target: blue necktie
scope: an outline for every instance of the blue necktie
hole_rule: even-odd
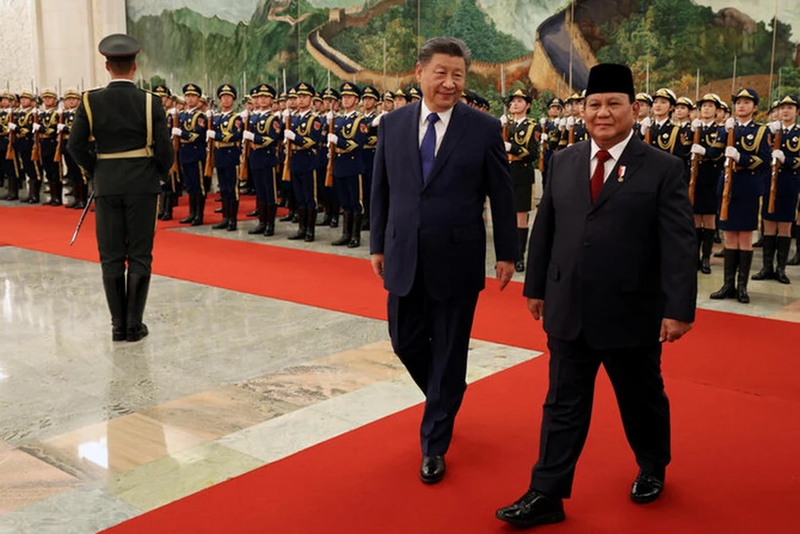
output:
[[[435,158],[436,138],[435,123],[441,118],[435,113],[430,113],[427,118],[428,126],[420,147],[420,154],[423,179],[423,183],[426,184],[434,164]]]

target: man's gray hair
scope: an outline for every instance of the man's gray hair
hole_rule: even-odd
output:
[[[418,57],[418,61],[423,67],[430,61],[434,54],[443,54],[456,57],[460,57],[464,59],[467,68],[468,70],[471,62],[471,53],[465,42],[457,38],[451,37],[434,37],[427,40],[420,49]]]

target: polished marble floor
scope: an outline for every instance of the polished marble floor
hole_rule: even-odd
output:
[[[154,277],[146,316],[152,327],[150,336],[136,345],[110,342],[107,311],[96,264],[0,245],[0,465],[0,533],[92,533],[421,402],[422,397],[391,352],[385,322],[163,277]],[[706,298],[721,284],[721,260],[715,259],[713,275],[700,275],[699,307],[800,323],[800,267],[789,267],[788,275],[798,281],[786,287],[773,282],[750,282],[751,305]],[[246,234],[253,222],[243,222],[237,232],[212,231],[209,226],[169,230],[259,242],[266,246],[299,247],[321,252],[367,258],[368,246],[352,249],[329,246],[341,230],[321,228],[313,245],[285,240],[293,226],[282,222],[274,239]],[[469,382],[540,355],[536,352],[480,341],[471,342]],[[487,266],[495,262],[490,251]]]

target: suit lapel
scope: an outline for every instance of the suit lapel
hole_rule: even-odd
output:
[[[442,168],[453,151],[458,145],[461,137],[464,132],[464,118],[461,111],[463,104],[459,102],[453,109],[452,114],[440,147],[435,159],[434,164],[427,182],[423,187],[423,189],[435,179],[437,175]],[[421,167],[418,155],[417,160],[417,164]],[[416,115],[419,120],[419,110]]]
[[[616,165],[615,165],[603,186],[593,206],[593,211],[598,209],[601,206],[615,193],[631,180],[635,177],[637,171],[641,166],[643,162],[645,150],[645,145],[635,136],[633,136],[626,147]],[[620,168],[624,169],[620,177]]]
[[[591,151],[591,144],[587,142],[582,147],[576,159],[577,163],[577,167],[575,175],[577,179],[578,198],[587,206],[591,206],[591,192],[589,176],[590,176],[590,164],[589,160]]]

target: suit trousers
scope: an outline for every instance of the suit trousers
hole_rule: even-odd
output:
[[[662,474],[670,459],[670,422],[669,405],[661,374],[661,344],[627,348],[597,349],[589,346],[581,334],[575,341],[565,341],[550,336],[547,343],[550,351],[549,372],[549,388],[545,403],[540,439],[539,459],[532,471],[531,488],[553,497],[570,498],[576,464],[587,437],[590,423],[596,377],[600,364],[604,366],[614,389],[625,433],[640,468],[650,473]]]
[[[96,233],[103,277],[112,278],[123,276],[127,267],[129,274],[151,275],[152,251],[157,220],[158,194],[147,195],[117,195],[101,196],[96,198]]]
[[[415,382],[426,396],[425,407],[420,431],[422,452],[427,456],[443,455],[447,452],[452,436],[455,417],[460,407],[466,387],[466,374],[469,339],[478,297],[477,292],[444,300],[434,300],[426,289],[422,272],[418,269],[413,285],[408,295],[399,296],[390,292],[388,298],[388,325],[393,348]]]

